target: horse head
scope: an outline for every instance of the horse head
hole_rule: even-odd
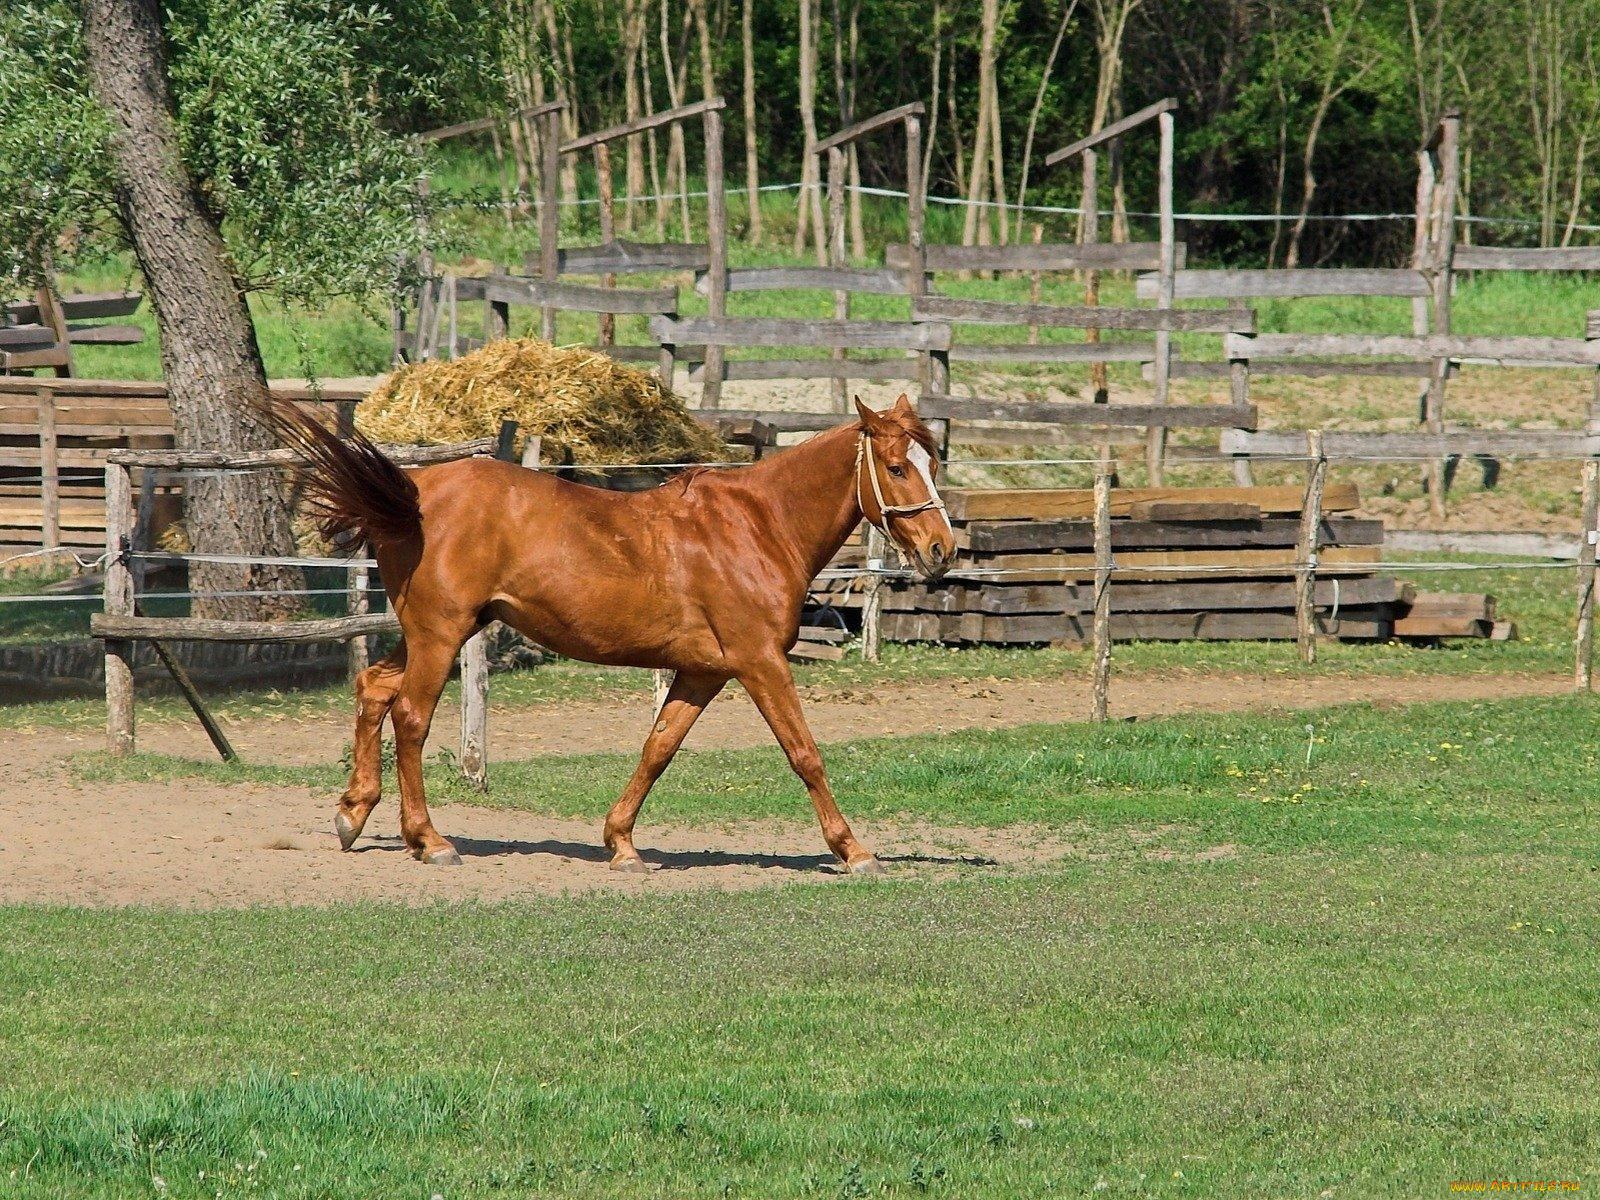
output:
[[[891,409],[880,414],[854,399],[861,423],[856,475],[857,500],[864,517],[891,538],[926,577],[938,578],[951,568],[957,550],[953,529],[935,485],[939,466],[937,441],[903,393]]]

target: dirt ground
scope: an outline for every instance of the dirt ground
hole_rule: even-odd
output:
[[[72,777],[70,757],[101,745],[95,732],[45,729],[0,742],[0,766],[10,784],[0,799],[0,903],[233,907],[259,904],[330,905],[355,898],[410,903],[471,899],[496,900],[608,888],[635,891],[753,887],[835,874],[798,785],[786,777],[774,783],[794,791],[796,820],[677,828],[642,820],[639,841],[651,875],[613,875],[598,844],[599,812],[589,820],[565,820],[457,803],[438,809],[437,822],[466,860],[462,869],[427,868],[409,859],[396,834],[396,807],[386,799],[354,854],[340,855],[331,827],[334,797],[292,788],[186,780],[151,784],[88,784]],[[807,693],[806,709],[820,741],[1076,720],[1089,709],[1088,686],[1076,677],[1031,680],[941,681]],[[1422,676],[1304,681],[1296,678],[1165,672],[1116,680],[1114,714],[1123,718],[1198,711],[1286,709],[1359,702],[1385,705],[1559,693],[1571,685],[1564,676]],[[857,831],[895,874],[1002,871],[1056,860],[1075,851],[1060,835],[1016,827],[998,831],[904,823],[856,823]],[[491,713],[491,760],[637,750],[651,718],[644,702],[562,703]],[[235,725],[228,731],[243,756],[283,763],[333,762],[350,735],[345,719]],[[732,688],[708,710],[688,741],[693,748],[765,745],[770,736],[744,693]],[[141,749],[202,758],[212,753],[200,733],[185,724],[146,722],[140,729]],[[457,713],[441,711],[431,746],[451,744]],[[1229,848],[1218,846],[1202,855],[1226,858]]]

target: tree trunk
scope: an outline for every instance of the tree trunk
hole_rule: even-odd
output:
[[[979,59],[979,107],[972,160],[966,195],[967,205],[963,226],[963,245],[971,245],[975,242],[981,214],[980,203],[984,198],[988,173],[992,124],[989,113],[989,105],[994,86],[996,28],[998,23],[998,0],[982,0]]]
[[[628,0],[624,20],[624,62],[625,70],[624,89],[625,119],[631,123],[642,115],[638,66],[646,16],[645,0]],[[636,229],[636,207],[645,190],[645,171],[643,155],[643,136],[635,133],[626,139],[626,197],[623,216],[623,229],[631,235]]]
[[[818,140],[816,122],[817,48],[815,0],[800,0],[799,77],[800,106],[803,131],[803,160],[793,253],[800,255],[805,248],[808,225],[813,231],[818,266],[825,266],[827,261],[816,146]]]
[[[215,217],[204,208],[182,159],[167,76],[159,0],[86,0],[84,11],[88,72],[95,94],[110,118],[113,183],[119,215],[142,272],[161,334],[161,352],[179,449],[258,450],[274,446],[276,438],[252,416],[249,405],[266,391],[266,376],[251,318]],[[186,524],[193,551],[211,554],[292,555],[296,551],[289,506],[279,477],[270,471],[186,477]],[[277,566],[194,564],[189,575],[192,591],[277,591],[301,586],[299,570]],[[263,596],[195,600],[193,614],[219,619],[284,615],[298,607],[297,598]]]
[[[745,165],[748,210],[747,235],[751,244],[760,244],[763,236],[760,205],[759,150],[756,121],[753,21],[754,0],[743,0],[741,18]]]

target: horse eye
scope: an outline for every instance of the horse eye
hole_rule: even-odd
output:
[[[900,478],[904,476],[904,469],[897,465],[891,465],[888,469],[892,477]]]

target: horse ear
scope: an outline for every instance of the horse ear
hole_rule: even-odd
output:
[[[854,403],[862,423],[869,431],[880,426],[882,422],[881,416],[863,403],[859,396],[854,396]]]
[[[911,405],[907,393],[901,393],[894,406],[894,411],[911,415],[915,415],[915,408]]]

